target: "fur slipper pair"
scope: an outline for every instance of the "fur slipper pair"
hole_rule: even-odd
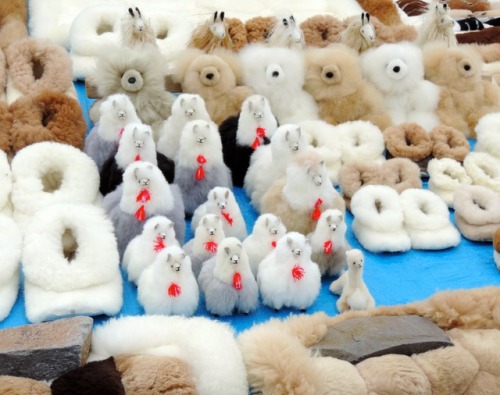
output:
[[[460,241],[460,234],[450,222],[448,207],[439,197],[432,192],[427,190],[411,188],[404,191],[399,195],[393,188],[383,185],[368,185],[356,192],[352,198],[351,208],[354,218],[352,227],[355,235],[364,248],[372,252],[404,252],[411,248],[425,250],[439,250],[457,246]]]

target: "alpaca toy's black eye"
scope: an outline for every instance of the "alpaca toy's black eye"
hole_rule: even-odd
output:
[[[326,75],[326,77],[330,79],[334,77],[334,73],[332,72],[327,72]]]
[[[465,65],[464,66],[464,70],[469,71],[471,68],[471,66],[467,64]]]
[[[400,69],[400,67],[399,66],[395,66],[393,69],[393,70],[395,73],[399,73]]]
[[[286,28],[288,26],[288,22],[286,18],[283,18],[283,24]]]
[[[128,81],[130,84],[134,84],[136,82],[136,78],[134,77],[130,77],[128,80]]]
[[[279,72],[278,71],[274,71],[272,74],[272,76],[276,78],[277,77],[279,76]]]

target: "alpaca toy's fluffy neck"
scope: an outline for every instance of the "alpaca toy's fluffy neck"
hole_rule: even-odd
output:
[[[155,145],[152,139],[144,141],[144,145],[141,147],[137,147],[135,142],[132,136],[126,136],[124,135],[119,144],[115,159],[119,168],[124,169],[130,164],[137,160],[149,162],[157,166],[157,154]]]
[[[257,137],[261,146],[263,143],[263,136],[267,137],[268,139],[272,137],[277,127],[276,119],[270,110],[264,109],[261,119],[256,119],[253,113],[247,110],[241,111],[238,123],[238,128],[236,134],[236,141],[239,146],[253,146]]]
[[[351,289],[358,288],[363,284],[363,267],[359,268],[355,266],[354,268],[352,264],[349,265],[348,274],[348,279]]]
[[[217,231],[213,236],[209,234],[203,229],[198,230],[198,227],[195,232],[195,235],[193,243],[193,253],[198,256],[211,256],[216,252],[207,251],[208,247],[207,247],[206,243],[217,243],[217,246],[224,238],[224,233],[222,229]]]
[[[188,142],[181,145],[179,150],[178,163],[181,166],[194,169],[198,168],[200,165],[199,157],[202,156],[206,162],[203,166],[206,170],[212,167],[223,163],[222,148],[222,144],[219,136],[209,136],[203,143],[199,143],[194,140],[194,138]]]

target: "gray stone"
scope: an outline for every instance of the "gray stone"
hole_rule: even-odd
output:
[[[33,324],[0,330],[0,375],[7,375],[31,378],[37,380],[51,380],[70,370],[80,367],[86,362],[89,352],[93,319],[85,316],[68,318],[45,323]]]
[[[322,356],[335,357],[355,364],[369,358],[389,354],[397,354],[410,355],[427,351],[441,347],[454,345],[449,338],[441,328],[428,319],[414,315],[407,316],[383,316],[356,318],[350,319],[328,328],[328,332],[323,339],[311,348]]]

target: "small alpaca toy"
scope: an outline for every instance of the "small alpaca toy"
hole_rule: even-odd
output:
[[[286,176],[274,182],[262,198],[261,205],[262,212],[272,213],[281,218],[288,231],[294,231],[307,234],[313,231],[323,211],[329,209],[338,209],[345,213],[345,203],[328,178],[327,169],[316,152],[306,152],[299,157],[287,167]]]
[[[144,269],[150,265],[155,259],[159,252],[168,247],[173,245],[180,246],[176,238],[173,222],[164,216],[154,216],[145,222],[143,229],[141,234],[133,238],[128,244],[123,256],[123,266],[126,270],[128,274],[128,280],[137,284],[139,278]]]
[[[284,307],[293,307],[305,312],[314,302],[320,292],[321,284],[321,275],[317,264],[311,260],[311,248],[304,235],[296,232],[291,232],[286,234],[279,240],[275,249],[263,259],[259,266],[257,277],[258,284],[263,304],[272,307],[277,311]]]
[[[341,43],[342,43],[358,52],[362,52],[374,46],[377,38],[375,28],[370,22],[370,14],[363,12],[360,19],[356,18],[351,19],[345,30],[342,31],[339,38]]]
[[[218,215],[212,214],[206,214],[201,219],[196,227],[194,238],[183,246],[184,251],[188,254],[191,259],[192,267],[193,272],[196,278],[199,276],[203,263],[215,255],[218,249],[219,242],[225,238],[225,236],[221,219]]]
[[[123,184],[104,197],[102,205],[106,213],[113,223],[119,251],[121,258],[130,241],[142,232],[145,220],[157,215],[164,215],[173,222],[176,238],[180,243],[184,241],[185,229],[184,206],[180,189],[177,185],[168,183],[158,167],[148,162],[136,161],[128,166],[123,175]]]
[[[201,205],[195,210],[191,223],[192,230],[194,231],[201,219],[206,214],[213,214],[217,215],[221,218],[223,225],[223,229],[226,237],[235,237],[242,241],[247,235],[246,224],[238,204],[233,193],[229,188],[219,187],[214,187],[207,195],[207,201]]]
[[[104,196],[116,189],[123,181],[123,173],[129,164],[135,161],[147,161],[159,167],[167,181],[171,183],[174,179],[175,167],[175,163],[170,159],[156,151],[156,147],[153,138],[153,132],[150,126],[139,123],[133,123],[126,126],[123,130],[118,149],[115,155],[108,158],[104,163],[100,172],[100,192]]]
[[[263,145],[269,144],[271,138],[278,126],[277,121],[271,111],[268,100],[264,96],[258,95],[252,95],[243,102],[239,116],[229,118],[222,123],[219,128],[222,144],[224,161],[231,170],[233,185],[238,187],[242,187],[246,173],[250,164],[250,157],[257,148]]]
[[[92,158],[96,163],[99,171],[101,171],[103,164],[107,159],[115,154],[122,133],[126,125],[130,123],[139,123],[140,121],[135,110],[134,106],[126,94],[118,94],[110,96],[100,104],[100,116],[99,120],[90,131],[85,140],[84,152]]]
[[[149,267],[145,268],[138,281],[138,301],[144,308],[146,314],[177,315],[192,316],[196,311],[199,301],[199,292],[198,285],[191,269],[191,262],[189,257],[179,246],[172,246],[165,249],[159,253],[154,261]]]
[[[302,49],[305,45],[303,33],[300,27],[296,22],[294,16],[287,11],[276,16],[270,26],[268,35],[266,41],[270,47],[285,47],[295,49]]]
[[[494,236],[493,244],[494,248],[493,254],[495,263],[496,263],[497,269],[500,270],[500,228],[498,228],[495,233]]]
[[[251,269],[254,276],[257,278],[258,268],[261,261],[276,248],[277,242],[280,238],[286,234],[286,229],[280,218],[272,214],[263,214],[256,219],[252,234],[243,240],[243,245],[247,252]]]
[[[150,46],[158,48],[156,40],[156,34],[150,22],[143,19],[141,12],[137,6],[135,9],[128,8],[128,13],[122,18],[121,27],[121,45],[132,48],[136,47],[140,49],[146,46]]]
[[[173,103],[172,110],[172,114],[162,125],[159,132],[160,136],[157,145],[157,151],[170,158],[175,159],[179,149],[179,143],[182,130],[187,123],[194,120],[203,120],[210,121],[210,117],[206,109],[205,102],[201,96],[194,94],[180,94]]]
[[[346,240],[345,235],[347,230],[347,226],[344,219],[344,216],[340,210],[335,209],[333,210],[327,210],[322,213],[317,223],[315,230],[308,237],[310,238],[312,251],[311,259],[318,264],[321,274],[330,276],[341,275],[345,270],[347,266],[345,253],[350,247]]]
[[[248,261],[247,253],[239,240],[233,237],[229,237],[221,241],[216,256],[204,263],[199,276],[198,281],[201,289],[205,295],[206,307],[209,312],[217,316],[225,316],[232,315],[234,311],[247,314],[255,310],[258,306],[258,289],[256,281],[252,274]]]
[[[178,156],[176,162],[176,168],[174,182],[179,185],[184,197],[184,203],[186,214],[191,215],[198,206],[204,202],[209,191],[213,188],[217,186],[232,188],[232,184],[230,171],[224,163],[222,155],[222,146],[220,136],[217,130],[217,126],[212,122],[200,120],[187,123],[182,132],[180,140],[180,146]]]
[[[330,285],[330,290],[338,295],[341,288],[341,295],[336,304],[337,310],[341,313],[350,310],[367,310],[375,307],[375,301],[368,289],[363,279],[364,256],[361,250],[355,249],[346,251],[346,257],[348,265],[348,271]]]
[[[447,2],[438,0],[433,0],[428,5],[427,10],[424,15],[422,24],[418,29],[417,43],[421,46],[429,42],[443,42],[449,47],[458,45],[454,29],[454,19],[450,16]]]

